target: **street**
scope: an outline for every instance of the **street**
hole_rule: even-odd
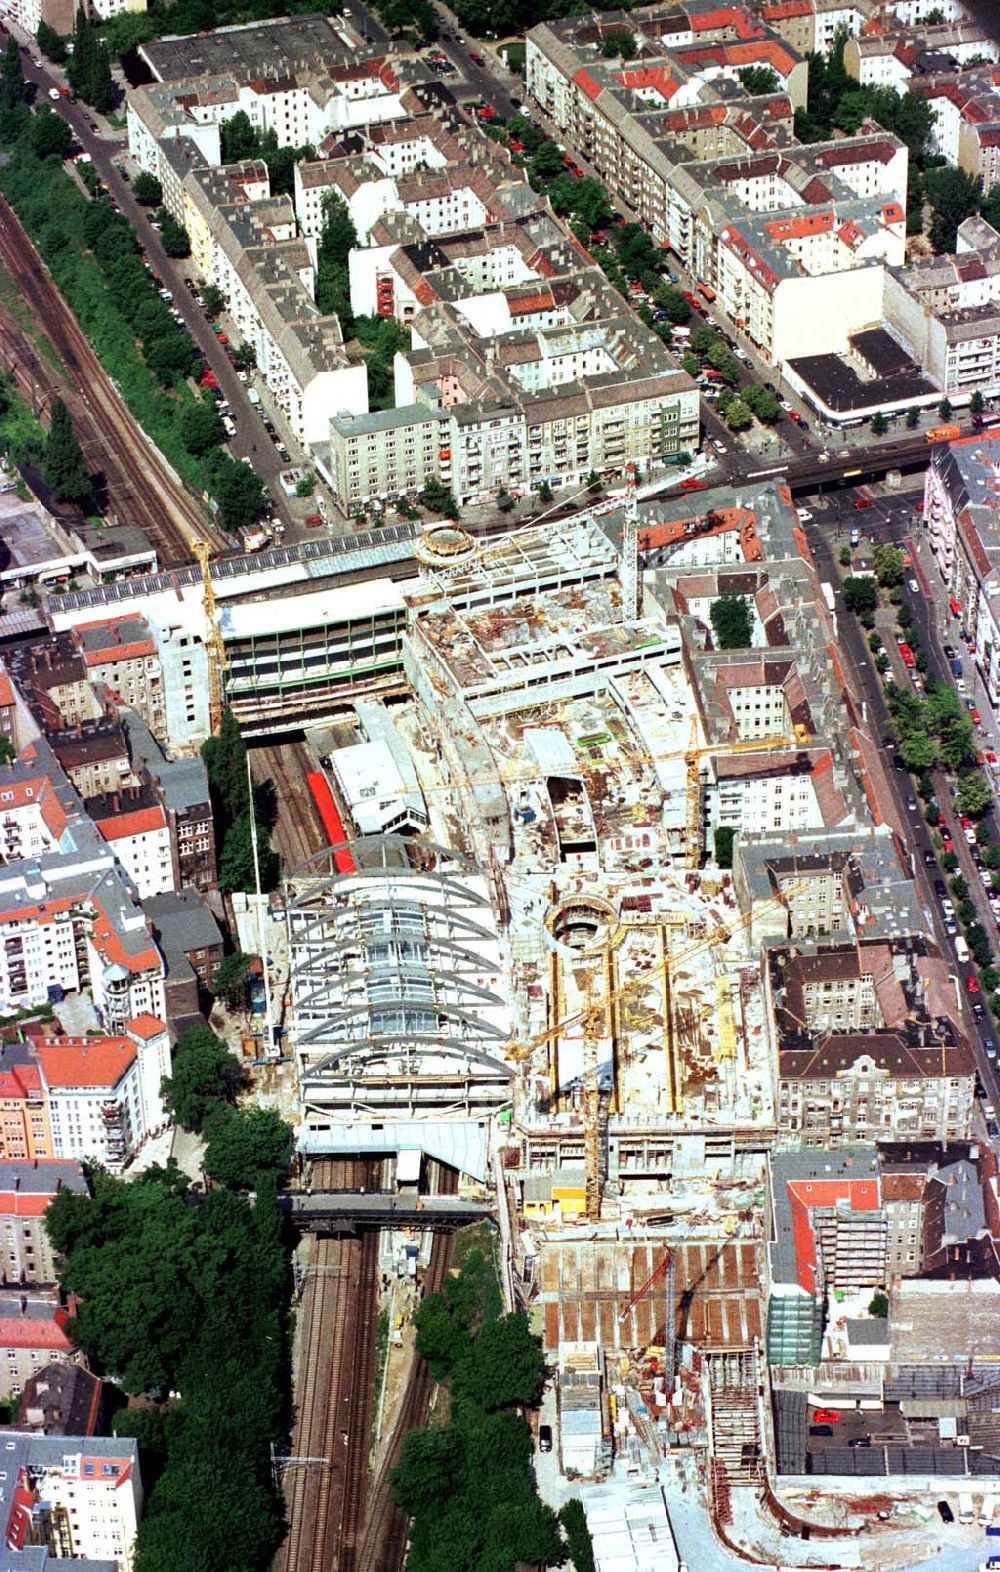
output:
[[[911,607],[928,660],[928,673],[949,684],[953,680],[941,647],[941,629],[948,616],[941,582],[924,542],[915,503],[923,492],[881,494],[868,509],[856,510],[851,492],[803,498],[804,509],[814,514],[804,527],[821,579],[833,584],[837,606],[837,629],[842,653],[865,707],[864,731],[879,749],[893,797],[891,820],[910,852],[912,867],[924,910],[940,946],[960,979],[959,1000],[982,1082],[994,1107],[999,1106],[1000,1086],[996,1060],[987,1056],[986,1045],[995,1043],[995,1023],[987,1010],[980,1022],[973,1017],[964,980],[973,967],[960,967],[933,883],[941,875],[931,830],[924,819],[909,773],[894,768],[895,744],[888,740],[892,724],[881,679],[875,668],[865,632],[858,620],[844,609],[837,558],[855,525],[862,536],[855,556],[867,561],[874,546],[890,540],[910,551],[930,592],[913,593],[904,581],[903,597]],[[1000,932],[952,801],[952,784],[943,770],[933,772],[937,800],[979,919],[999,952]],[[910,681],[890,635],[885,640],[895,678],[901,685]],[[997,733],[996,719],[986,707],[981,709],[988,732],[981,745],[995,747]]]

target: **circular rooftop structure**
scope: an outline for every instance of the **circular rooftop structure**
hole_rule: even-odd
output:
[[[617,945],[623,933],[615,905],[602,897],[583,893],[568,896],[549,908],[543,920],[545,931],[553,948],[566,956],[577,959],[599,956]]]
[[[478,554],[479,548],[477,541],[466,531],[448,521],[426,527],[415,547],[415,554],[421,563],[432,569],[450,568],[470,561]]]

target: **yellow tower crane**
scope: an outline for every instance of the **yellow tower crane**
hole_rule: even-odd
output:
[[[793,748],[805,745],[809,740],[809,733],[800,725],[796,726],[793,738],[783,734],[753,739],[743,739],[733,742],[723,742],[708,746],[696,746],[698,719],[693,715],[691,725],[691,742],[684,755],[687,772],[686,814],[687,860],[689,867],[696,868],[700,865],[702,846],[700,763],[704,757],[712,755],[724,756],[749,752],[766,752],[779,747]]]
[[[194,539],[191,543],[192,552],[200,566],[203,586],[203,606],[205,613],[207,629],[206,651],[207,657],[210,728],[213,735],[217,733],[221,725],[224,703],[223,675],[227,664],[225,649],[218,620],[216,599],[210,571],[211,547],[202,539]]]

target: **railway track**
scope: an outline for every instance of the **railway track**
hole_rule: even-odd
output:
[[[424,1360],[416,1360],[394,1422],[390,1444],[384,1449],[380,1466],[370,1485],[364,1526],[358,1542],[356,1561],[350,1564],[352,1572],[403,1572],[410,1522],[395,1501],[389,1476],[399,1460],[405,1435],[412,1429],[423,1428],[426,1424],[435,1382]],[[441,1291],[451,1263],[453,1240],[452,1234],[436,1234],[432,1241],[430,1259],[425,1281],[427,1294]]]
[[[230,544],[196,498],[176,480],[114,390],[87,339],[10,205],[0,196],[0,262],[10,275],[23,299],[45,331],[68,374],[64,378],[40,357],[16,322],[4,319],[4,354],[19,383],[35,402],[39,393],[57,394],[65,400],[90,468],[103,473],[111,508],[123,522],[140,524],[156,548],[163,567],[191,561],[191,539],[199,536],[219,551]]]
[[[284,869],[293,867],[327,845],[328,840],[306,780],[309,771],[315,767],[306,742],[298,741],[253,748],[250,755],[253,775],[260,786],[269,780],[273,785],[277,815],[271,843],[281,856]]]
[[[354,1558],[358,1528],[364,1513],[376,1349],[378,1234],[373,1231],[358,1240],[317,1239],[302,1298],[303,1337],[291,1455],[319,1459],[315,1464],[291,1468],[284,1477],[288,1533],[274,1564],[277,1572],[348,1572],[368,1565]],[[369,1159],[321,1162],[314,1169],[315,1186],[352,1189],[377,1183],[379,1164]]]

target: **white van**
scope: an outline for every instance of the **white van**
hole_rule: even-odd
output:
[[[974,1502],[972,1494],[967,1492],[960,1492],[958,1499],[958,1521],[963,1524],[972,1524],[975,1520],[975,1513]]]
[[[957,958],[963,966],[968,963],[970,954],[967,942],[964,936],[960,934],[954,938],[954,946]]]

